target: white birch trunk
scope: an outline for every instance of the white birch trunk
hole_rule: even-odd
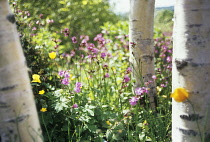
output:
[[[7,0],[0,0],[0,142],[41,142],[42,140],[41,131],[37,113],[32,91],[31,89],[30,82],[28,74],[28,70],[17,32],[14,17],[12,14]]]
[[[210,0],[177,0],[175,6],[175,21],[173,37],[174,41],[173,61],[172,80],[172,86],[173,90],[179,87],[185,88],[189,93],[189,100],[193,104],[195,111],[189,101],[182,102],[175,102],[173,99],[172,106],[172,142],[201,142],[201,136],[203,141],[208,142],[210,141],[210,79]]]
[[[145,84],[143,83],[153,81],[152,77],[155,73],[154,64],[154,56],[153,39],[153,35],[154,13],[154,8],[155,0],[130,0],[130,15],[129,36],[129,41],[135,44],[135,45],[130,44],[130,59],[131,65],[133,68],[133,77],[136,79],[135,88],[140,87]],[[154,110],[156,106],[154,98],[156,94],[156,86],[155,82],[151,82],[146,87],[150,88],[149,93],[149,97],[151,106]]]

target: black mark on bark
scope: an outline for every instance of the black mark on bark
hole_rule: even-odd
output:
[[[16,22],[14,14],[8,14],[6,18],[7,20],[13,24]]]
[[[6,104],[8,103],[2,102],[0,102],[0,108],[5,108],[10,107]]]
[[[15,118],[10,118],[12,119],[5,120],[5,122],[16,123],[17,122],[21,122],[27,118],[28,117],[30,116],[28,115],[21,115],[23,116],[19,116]]]
[[[184,60],[179,60],[175,59],[176,66],[178,70],[180,70],[187,66],[188,64],[188,62]]]
[[[196,136],[198,133],[196,131],[192,130],[188,130],[180,128],[179,127],[179,131],[180,131],[185,135],[189,135]]]
[[[149,55],[143,55],[142,58],[147,61],[149,60],[152,61],[153,60],[153,56]]]
[[[199,11],[199,9],[192,9],[192,11]]]
[[[1,88],[0,87],[0,91],[7,91],[15,88],[17,85],[12,85],[14,86],[9,86]]]
[[[186,115],[180,115],[180,118],[186,120],[191,121],[195,121],[203,118],[203,116],[199,116],[199,114],[190,114]]]
[[[202,26],[202,24],[191,24],[186,26],[190,27],[188,28],[198,27]]]

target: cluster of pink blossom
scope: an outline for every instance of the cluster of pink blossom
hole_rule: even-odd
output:
[[[128,81],[129,83],[130,79],[129,75],[132,71],[130,67],[129,66],[125,72],[124,79],[123,77],[123,82],[127,83]]]
[[[168,86],[168,82],[172,81],[171,80],[172,62],[172,54],[171,39],[165,38],[164,36],[161,38],[157,38],[153,41],[155,41],[155,56],[156,60],[155,64],[159,67],[157,68],[156,69],[156,74],[159,79],[160,82],[157,82],[157,85],[161,87],[166,87]]]
[[[101,45],[101,47],[105,46],[106,42],[105,39],[104,39],[102,34],[97,34],[97,35],[94,39],[94,41],[98,41],[99,45]]]
[[[81,82],[77,82],[75,85],[74,91],[77,93],[79,93],[80,92],[82,87],[82,83]]]
[[[131,72],[132,71],[130,67],[128,67],[125,72],[125,74],[123,78],[122,84],[122,88],[124,88],[128,86],[127,83],[131,80],[129,76],[129,75]]]
[[[135,92],[136,96],[133,96],[129,101],[130,105],[134,106],[135,105],[137,104],[138,100],[142,98],[142,96],[148,93],[149,91],[149,89],[145,87],[139,87],[135,89]]]
[[[68,28],[66,28],[62,30],[61,31],[62,34],[63,32],[64,36],[69,36],[70,34],[70,32]]]
[[[74,44],[77,43],[77,39],[74,35],[71,39],[72,39],[72,41]]]
[[[70,75],[68,71],[59,71],[58,75],[61,77],[64,77],[61,81],[62,84],[67,85],[70,83],[70,79],[69,81]]]

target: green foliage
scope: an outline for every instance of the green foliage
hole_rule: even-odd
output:
[[[155,28],[159,29],[163,32],[171,32],[171,30],[173,27],[173,20],[172,22],[174,12],[170,10],[161,10],[156,12],[154,22]]]
[[[21,7],[19,8],[25,11],[29,11],[32,17],[28,20],[39,20],[40,14],[43,14],[43,18],[47,20],[54,20],[54,23],[49,26],[47,26],[50,31],[56,31],[60,32],[61,30],[65,28],[69,28],[70,30],[70,36],[75,36],[77,37],[81,35],[89,35],[91,39],[97,34],[101,32],[100,26],[104,24],[103,23],[107,22],[116,23],[120,18],[114,14],[114,13],[109,10],[110,8],[108,1],[109,0],[53,0],[41,1],[33,0],[17,0],[17,4]],[[62,39],[63,43],[67,41]]]
[[[45,19],[51,19],[54,15],[47,10],[45,14],[49,13],[50,17],[41,18],[29,16],[27,12],[21,11],[16,4],[15,9],[20,40],[24,50],[28,64],[32,71],[29,75],[36,74],[40,76],[41,83],[33,82],[32,86],[36,102],[45,141],[54,142],[79,141],[83,142],[92,141],[101,142],[105,141],[118,142],[133,142],[137,141],[146,142],[150,141],[155,142],[167,142],[171,140],[171,101],[169,96],[171,88],[171,74],[170,69],[171,61],[166,57],[171,56],[171,41],[160,31],[155,31],[155,54],[157,91],[158,105],[157,112],[152,111],[146,107],[142,107],[141,100],[134,106],[129,104],[129,100],[136,95],[132,90],[134,80],[125,81],[125,74],[130,78],[131,73],[127,71],[129,66],[128,31],[128,23],[124,21],[119,21],[115,24],[111,22],[107,22],[102,25],[103,34],[96,35],[95,41],[87,40],[88,36],[83,36],[83,38],[77,38],[77,43],[72,43],[70,39],[71,35],[66,36],[62,33],[54,31],[53,27],[57,29],[60,25],[64,29],[60,23],[47,23]],[[25,5],[32,9],[32,3],[35,7],[40,6],[40,10],[45,8],[37,3],[26,1]],[[63,5],[63,11],[65,14],[65,9],[69,7],[68,1],[60,0],[58,4]],[[71,2],[82,4],[83,8],[89,4],[84,1],[73,1]],[[51,51],[56,52],[56,57],[53,59],[48,56]],[[83,85],[79,87],[79,91],[75,91],[76,85],[79,81]],[[47,1],[42,1],[46,6],[59,8],[59,5],[49,6]],[[98,4],[101,1],[89,1],[90,5]],[[64,75],[58,74],[62,70],[69,77],[64,77]],[[71,52],[64,49],[71,44]],[[70,79],[68,83],[63,83],[64,78]],[[57,21],[63,20],[58,13]],[[46,108],[47,112],[41,112],[41,108]],[[32,13],[38,12],[39,9],[34,9]],[[45,90],[44,94],[39,93],[40,90]],[[58,39],[67,40],[63,42]],[[103,58],[102,53],[106,53]],[[53,0],[48,2],[52,4]],[[33,27],[37,27],[35,31]],[[143,95],[147,98],[147,94]],[[39,20],[38,24],[35,22]]]

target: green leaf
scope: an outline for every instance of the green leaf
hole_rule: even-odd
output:
[[[89,109],[87,109],[87,113],[88,112],[90,116],[94,116],[94,111],[93,111]]]

